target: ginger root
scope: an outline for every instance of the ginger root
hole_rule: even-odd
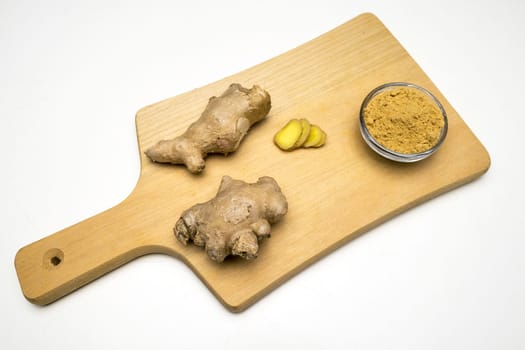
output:
[[[146,155],[154,162],[178,164],[184,164],[191,173],[200,173],[205,167],[204,158],[210,153],[220,153],[227,154],[235,151],[251,126],[265,117],[268,113],[271,107],[270,95],[264,90],[256,85],[249,89],[243,87],[239,84],[231,84],[225,92],[218,97],[211,97],[205,109],[198,120],[189,126],[183,134],[170,140],[162,140],[152,147],[146,150]]]
[[[287,213],[288,203],[276,181],[272,178],[267,176],[259,178],[256,183],[247,183],[241,180],[235,180],[228,176],[223,176],[217,195],[207,202],[195,205],[183,212],[174,227],[174,233],[177,239],[185,245],[190,241],[199,246],[204,247],[207,254],[214,261],[221,262],[229,255],[237,255],[249,260],[257,257],[259,248],[259,241],[270,236],[271,224],[276,223]]]
[[[319,126],[311,124],[307,119],[291,119],[286,125],[275,134],[274,138],[274,142],[281,150],[290,151],[299,148],[308,148],[313,147],[317,148],[323,146],[326,141],[327,135]]]

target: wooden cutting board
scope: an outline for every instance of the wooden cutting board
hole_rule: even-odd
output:
[[[420,203],[474,179],[489,169],[490,158],[483,146],[432,82],[379,20],[371,14],[364,14],[295,49],[245,71],[203,87],[143,108],[135,115],[141,167],[140,177],[133,192],[119,205],[20,249],[15,258],[15,264],[22,290],[28,300],[39,305],[48,304],[129,261],[144,254],[163,253],[180,258],[194,271],[219,300],[231,311],[241,311],[320,258],[376,225]],[[182,245],[175,239],[172,229],[181,212],[193,204],[206,201],[214,196],[223,174],[254,183],[261,176],[272,176],[277,180],[289,202],[289,212],[283,220],[273,227],[271,239],[263,242],[257,260],[227,259],[222,265],[211,261],[199,247]],[[449,116],[449,133],[440,150],[428,159],[412,164],[400,164],[381,158],[366,146],[359,132],[358,113],[362,100],[372,88],[390,81],[405,81],[418,84],[433,92],[443,104]],[[219,95],[234,81],[248,87],[256,83],[271,93],[273,107],[268,117],[252,128],[236,152],[227,156],[214,155],[207,158],[205,171],[200,175],[192,175],[182,166],[153,164],[142,152],[160,139],[175,137],[199,116],[211,95]],[[321,126],[328,134],[327,144],[319,149],[302,149],[291,152],[280,151],[272,142],[273,135],[288,119],[304,117]]]

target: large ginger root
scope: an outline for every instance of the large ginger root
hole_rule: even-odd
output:
[[[185,133],[171,140],[162,140],[145,152],[148,157],[155,162],[179,164],[185,164],[189,171],[193,173],[201,172],[205,166],[204,158],[210,153],[222,153],[227,154],[235,151],[248,131],[251,125],[264,118],[268,113],[271,107],[270,95],[264,90],[256,85],[249,89],[243,87],[239,84],[232,84],[220,97],[211,97],[204,111],[198,120],[189,126]]]
[[[185,245],[190,241],[199,246],[203,246],[209,257],[217,262],[221,262],[229,255],[237,255],[249,260],[257,257],[259,246],[257,241],[270,236],[271,225],[281,219],[287,212],[287,201],[276,181],[272,178],[267,176],[259,178],[257,182],[252,184],[239,180],[235,180],[228,176],[223,176],[217,195],[208,202],[195,205],[182,213],[174,228],[175,237]]]

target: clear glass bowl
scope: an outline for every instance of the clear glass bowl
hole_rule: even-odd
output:
[[[448,128],[448,121],[446,113],[442,105],[436,97],[427,90],[415,84],[403,82],[393,82],[381,85],[372,90],[364,99],[360,111],[360,130],[365,142],[370,146],[370,148],[385,158],[395,161],[409,163],[419,161],[428,157],[437,151],[443,142],[447,134]],[[395,88],[396,87],[405,87],[417,89],[427,95],[435,104],[441,112],[443,118],[444,124],[437,142],[433,147],[423,152],[408,154],[400,153],[392,150],[382,145],[369,133],[364,120],[364,111],[370,101],[378,94],[389,89]]]

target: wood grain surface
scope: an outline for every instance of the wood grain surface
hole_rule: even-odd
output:
[[[119,205],[20,249],[15,258],[15,265],[23,293],[29,301],[42,305],[50,303],[136,257],[151,253],[164,253],[180,258],[194,271],[219,300],[231,311],[242,311],[285,281],[325,255],[382,222],[420,203],[474,179],[489,169],[490,159],[485,149],[441,93],[394,37],[373,14],[363,14],[308,43],[254,67],[206,86],[143,108],[135,115],[141,167],[140,177],[133,192]],[[289,202],[289,211],[286,217],[272,228],[272,238],[262,243],[259,257],[252,262],[235,257],[219,264],[210,260],[199,247],[182,245],[175,239],[172,229],[181,212],[193,204],[206,201],[215,195],[223,174],[254,183],[261,176],[272,176],[277,180]],[[429,89],[443,104],[449,116],[449,133],[442,147],[430,158],[415,164],[402,164],[383,159],[367,147],[359,132],[358,113],[361,102],[369,91],[381,83],[406,80]],[[210,96],[219,95],[234,81],[248,87],[256,83],[271,93],[273,106],[268,117],[252,128],[236,152],[227,156],[215,155],[207,157],[205,172],[193,176],[182,166],[163,165],[151,163],[142,152],[160,139],[175,137],[200,115]],[[285,153],[272,144],[273,135],[288,119],[303,117],[320,126],[328,133],[327,144],[319,149],[302,149]]]

